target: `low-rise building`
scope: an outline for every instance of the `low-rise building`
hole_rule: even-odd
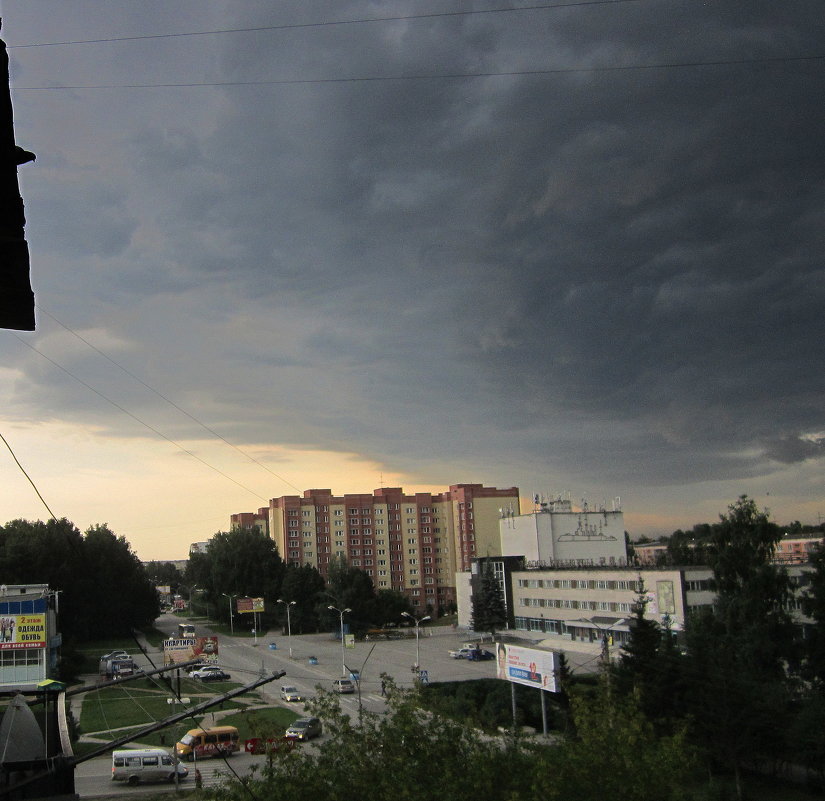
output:
[[[52,677],[56,671],[60,645],[62,640],[57,628],[57,615],[58,593],[50,590],[47,584],[0,585],[0,692],[27,692],[35,690],[40,682]]]

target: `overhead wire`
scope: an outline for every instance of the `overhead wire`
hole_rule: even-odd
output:
[[[731,59],[697,60],[678,62],[661,62],[648,64],[619,65],[513,70],[499,70],[478,72],[426,73],[406,75],[268,79],[223,81],[103,84],[72,84],[57,86],[15,86],[13,91],[53,91],[76,90],[226,87],[312,85],[443,80],[465,80],[498,77],[528,77],[573,74],[602,74],[606,73],[644,71],[767,64],[815,62],[825,60],[825,53],[795,56],[772,56]]]
[[[359,18],[348,20],[332,20],[303,23],[287,23],[275,25],[233,28],[163,34],[153,34],[113,37],[83,40],[71,40],[51,42],[8,45],[9,49],[15,48],[20,49],[29,48],[79,45],[205,36],[240,33],[246,33],[306,29],[374,23],[424,20],[429,19],[498,14],[607,5],[614,6],[619,4],[644,2],[644,0],[575,0],[569,2],[528,6],[506,7],[388,16]]]
[[[37,308],[65,330],[70,333],[98,354],[127,375],[216,438],[278,479],[299,493],[300,489],[282,476],[270,469],[267,465],[225,438],[221,434],[186,410],[115,360],[76,331],[58,319],[39,304],[35,304]]]
[[[16,335],[15,336],[20,342],[92,392],[134,420],[197,461],[261,500],[268,503],[269,499],[265,498],[255,491],[230,476],[201,457],[194,453],[130,411],[120,404],[108,397],[104,393],[92,386],[24,339]]]
[[[38,497],[45,507],[54,521],[57,521],[57,518],[46,501],[35,483],[18,459],[10,444],[2,433],[0,433],[0,438],[6,446],[19,469],[31,485]]]

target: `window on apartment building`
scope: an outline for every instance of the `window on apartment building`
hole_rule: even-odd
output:
[[[386,565],[386,560],[382,559],[379,559],[378,562],[379,565]]]
[[[343,516],[343,510],[339,509],[335,509],[333,512],[334,516],[338,517]]]
[[[298,558],[300,554],[301,553],[297,550],[293,550],[289,552],[290,558]]]
[[[432,564],[433,560],[433,558],[431,557],[424,557],[423,559],[423,563],[426,564]]]
[[[417,565],[418,563],[418,559],[414,558],[411,558],[407,560],[409,565]]]
[[[356,558],[352,560],[352,565],[355,567],[360,567],[361,565],[361,560]]]
[[[304,554],[306,558],[312,558],[313,556],[313,552],[311,551],[305,551]]]
[[[354,556],[359,556],[361,553],[360,549],[351,549],[351,554]]]
[[[292,509],[291,509],[287,511],[288,516],[292,517],[293,516],[297,516],[298,514],[298,510]]]
[[[409,575],[418,575],[418,571],[416,568],[412,568],[408,570]]]
[[[418,552],[416,548],[409,548],[407,552],[409,556],[410,555],[417,555]]]
[[[372,555],[373,552],[372,549],[368,548],[364,550],[364,555]]]
[[[418,580],[416,579],[410,579],[409,581],[409,585],[412,586],[417,586],[418,584]],[[415,595],[419,593],[413,593]]]

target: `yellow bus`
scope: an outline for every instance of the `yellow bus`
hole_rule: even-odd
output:
[[[215,726],[204,729],[200,728],[189,730],[175,746],[175,753],[178,759],[191,761],[198,759],[220,756],[228,756],[240,749],[238,729],[232,726]]]

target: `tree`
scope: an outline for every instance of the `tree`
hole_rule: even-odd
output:
[[[83,536],[68,519],[43,521],[14,520],[0,528],[0,571],[5,583],[41,583],[60,593],[60,609],[59,624],[64,643],[62,651],[67,663],[74,646],[90,639],[127,634],[135,628],[142,628],[152,623],[159,613],[159,600],[153,583],[125,538],[116,536],[106,525],[94,525]]]
[[[349,622],[351,630],[364,631],[374,625],[372,614],[374,610],[375,594],[373,583],[369,575],[363,571],[350,565],[344,555],[332,559],[328,565],[326,587],[318,606],[324,624],[336,632],[341,622],[338,613],[329,610],[328,606],[332,605],[340,610],[350,609],[345,622]]]
[[[712,528],[707,551],[717,593],[712,613],[699,614],[689,619],[687,631],[688,656],[687,665],[691,688],[688,700],[693,711],[694,731],[698,742],[704,746],[709,759],[732,770],[740,799],[743,793],[742,768],[751,761],[769,759],[777,750],[777,735],[788,708],[787,663],[794,655],[793,630],[789,613],[790,585],[784,571],[772,564],[771,559],[782,532],[748,496],[741,496]]]
[[[377,714],[365,710],[357,726],[340,708],[339,698],[323,691],[307,704],[308,709],[324,721],[324,738],[312,749],[297,748],[278,752],[257,778],[241,783],[228,783],[213,791],[216,801],[246,801],[250,798],[276,798],[280,801],[305,801],[309,798],[327,801],[351,801],[355,798],[367,798],[373,801],[442,801],[455,798],[505,799],[527,797],[528,753],[482,738],[473,728],[421,710],[416,692],[398,688],[387,678],[387,713]]]
[[[804,642],[804,655],[803,676],[815,684],[819,692],[825,694],[825,548],[820,544],[810,553],[810,562],[813,569],[808,575],[809,584],[801,598],[803,613],[814,621],[814,625],[806,628],[806,638]]]
[[[219,619],[229,621],[229,605],[223,602],[222,594],[264,598],[272,604],[280,595],[281,583],[285,567],[273,540],[256,529],[240,529],[232,532],[219,532],[212,537],[205,554],[191,554],[185,575],[189,590],[195,586],[206,591],[208,599],[213,603]]]
[[[493,639],[497,630],[505,626],[507,622],[507,611],[501,585],[494,573],[491,560],[485,560],[482,568],[478,590],[473,592],[472,599],[472,628],[478,632],[487,631]]]
[[[537,751],[531,791],[528,796],[553,801],[563,801],[574,798],[580,801],[641,801],[674,801],[687,797],[685,789],[693,772],[694,752],[687,742],[684,729],[671,736],[657,737],[633,694],[621,697],[610,691],[607,677],[603,677],[594,695],[577,694],[571,699],[576,737],[562,741],[557,747]]]
[[[286,566],[281,587],[280,598],[286,602],[294,601],[295,605],[291,607],[290,616],[290,622],[293,633],[303,633],[319,630],[318,605],[326,585],[323,577],[316,568],[308,564],[302,566],[290,565]],[[282,624],[286,627],[286,612],[282,609]]]
[[[172,592],[176,591],[178,586],[183,580],[183,573],[174,563],[166,561],[150,561],[145,567],[147,575],[157,586],[169,586]]]

